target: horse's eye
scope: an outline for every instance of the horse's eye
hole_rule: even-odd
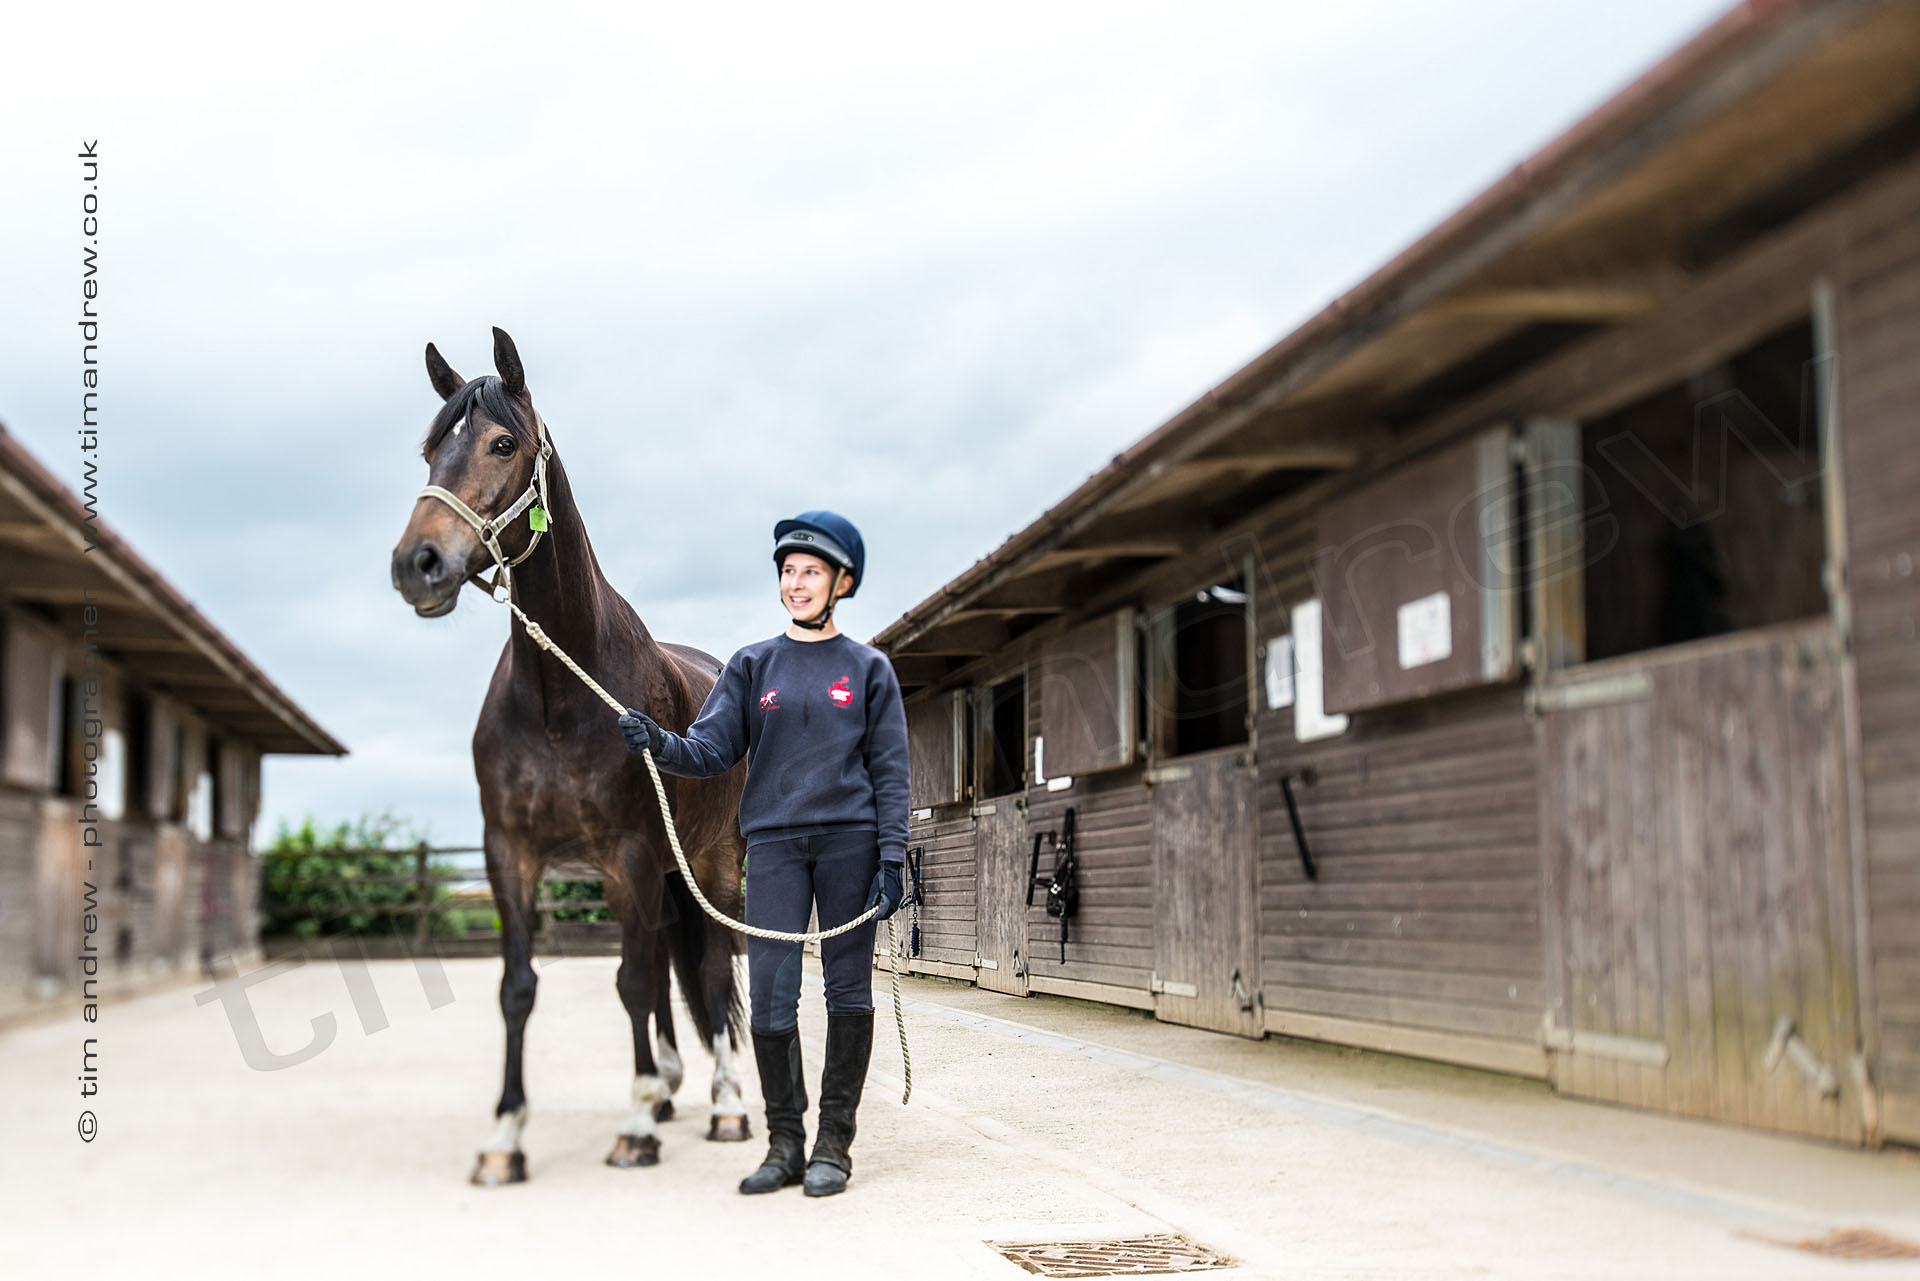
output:
[[[509,456],[515,451],[516,443],[513,437],[504,435],[494,439],[491,445],[491,451],[494,455],[504,457]]]

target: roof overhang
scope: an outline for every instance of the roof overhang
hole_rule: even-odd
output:
[[[165,692],[195,710],[220,731],[268,753],[345,755],[347,749],[297,706],[228,639],[104,521],[90,517],[80,497],[58,480],[0,425],[0,598],[32,610],[77,641],[83,634],[86,607],[97,606],[96,641],[103,654],[143,684]]]
[[[1062,602],[1089,599],[1096,587],[1201,547],[1219,528],[1333,470],[1363,464],[1408,429],[1577,341],[1651,315],[1716,264],[1872,169],[1920,145],[1920,5],[1879,0],[1740,4],[1320,312],[1099,469],[1065,498],[877,634],[872,643],[893,657],[904,686],[932,683],[1061,613]]]

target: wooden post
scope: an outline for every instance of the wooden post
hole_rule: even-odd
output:
[[[417,845],[415,853],[415,871],[417,896],[414,941],[416,949],[424,950],[429,936],[430,928],[429,914],[432,902],[428,860],[429,847],[424,840]]]

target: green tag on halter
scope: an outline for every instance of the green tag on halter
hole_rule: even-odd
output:
[[[547,515],[542,507],[534,504],[528,511],[529,527],[536,532],[543,532],[549,529]]]

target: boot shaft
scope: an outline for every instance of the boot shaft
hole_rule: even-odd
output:
[[[766,1032],[757,1028],[752,1029],[752,1037],[767,1114],[769,1134],[792,1137],[804,1144],[804,1115],[809,1104],[798,1027],[779,1032]]]
[[[856,1132],[856,1117],[871,1057],[873,1012],[829,1013],[825,1061],[820,1091],[816,1142],[812,1158],[851,1173],[850,1147]]]

